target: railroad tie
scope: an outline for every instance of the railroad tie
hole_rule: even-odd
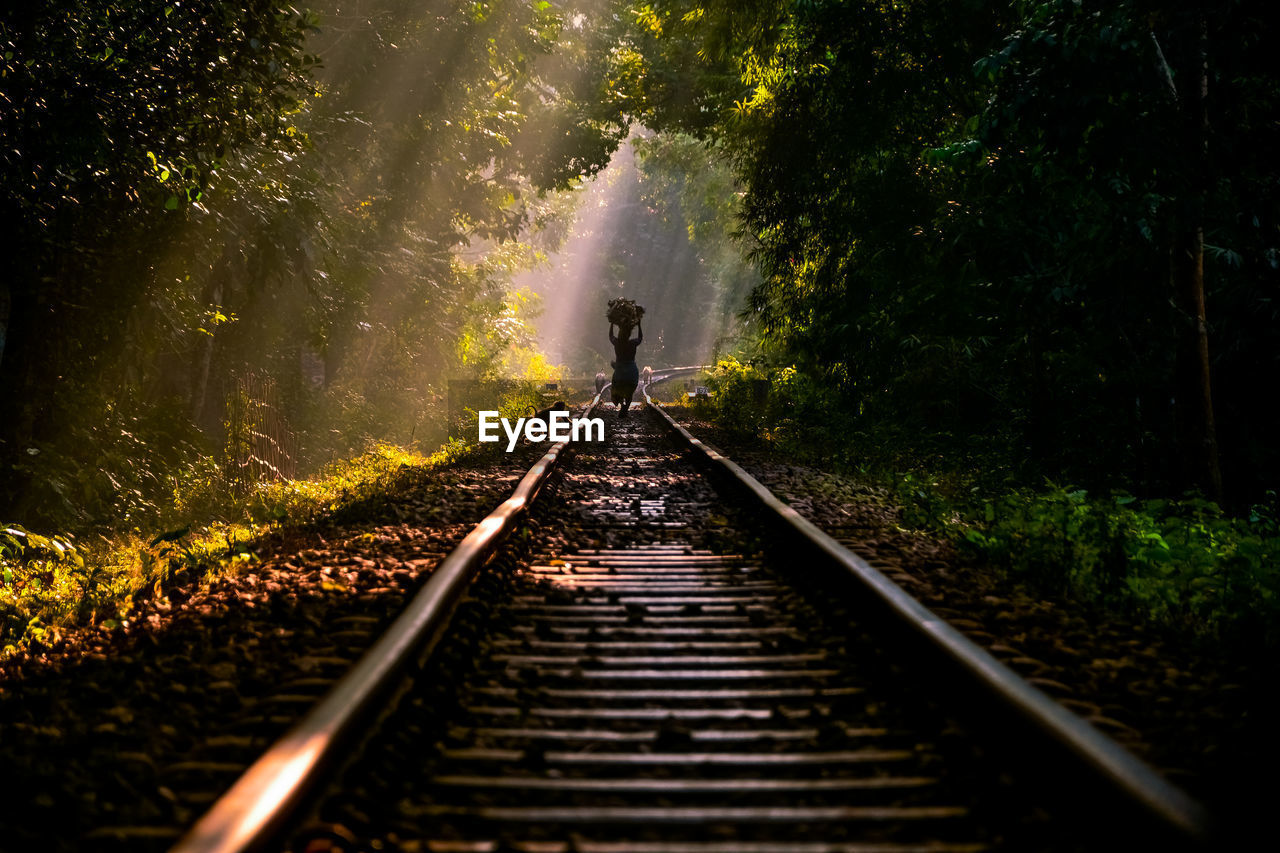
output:
[[[398,780],[388,805],[366,814],[370,792],[343,812],[341,793],[334,793],[327,812],[334,821],[408,851],[598,851],[812,853],[823,851],[954,853],[987,849],[961,790],[939,773],[944,760],[891,709],[892,701],[833,638],[820,616],[787,579],[785,560],[766,552],[650,416],[611,423],[614,444],[625,443],[636,465],[619,469],[610,450],[587,445],[578,449],[535,517],[536,535],[527,558],[497,569],[502,578],[470,596],[485,624],[473,668],[455,684],[456,705],[439,720],[432,716],[438,703],[424,701],[420,729],[441,732],[435,744],[373,762],[381,779]]]

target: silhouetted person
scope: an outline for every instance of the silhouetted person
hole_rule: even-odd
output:
[[[639,369],[635,360],[637,347],[643,342],[642,322],[637,324],[638,337],[633,340],[629,339],[630,329],[619,329],[622,334],[621,339],[614,333],[614,323],[609,328],[609,339],[615,350],[614,370],[611,391],[613,403],[620,405],[621,411],[620,417],[625,417],[639,381]]]

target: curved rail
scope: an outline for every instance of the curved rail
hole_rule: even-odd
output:
[[[447,625],[453,606],[479,570],[522,517],[554,469],[569,441],[556,443],[524,476],[510,497],[483,520],[442,561],[404,611],[319,704],[254,763],[172,849],[173,853],[243,853],[260,848],[269,841],[305,798],[323,768],[333,759],[339,747],[348,741],[378,698],[385,695],[409,664],[427,652]],[[584,412],[589,415],[601,399],[598,393]]]
[[[653,377],[648,384],[653,384],[680,376],[694,374],[711,369],[712,366],[704,365],[689,366],[657,369],[653,370]]]
[[[1125,796],[1178,836],[1204,842],[1210,837],[1210,817],[1202,805],[1129,752],[1125,748],[1033,686],[904,591],[898,585],[782,501],[740,466],[704,444],[674,420],[664,408],[650,399],[647,387],[641,390],[645,400],[689,447],[727,478],[759,508],[811,544],[831,564],[848,574],[905,627],[991,694]]]

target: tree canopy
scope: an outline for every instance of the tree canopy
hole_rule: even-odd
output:
[[[14,258],[0,305],[5,333],[0,365],[0,462],[8,474],[0,501],[12,512],[86,521],[116,496],[155,494],[155,484],[225,442],[227,403],[246,374],[271,377],[304,457],[320,461],[374,436],[415,436],[449,377],[493,369],[508,343],[532,352],[534,303],[512,295],[514,277],[572,238],[580,191],[634,132],[638,156],[626,198],[617,198],[594,300],[621,281],[673,306],[692,282],[698,310],[669,313],[671,335],[796,371],[824,387],[852,427],[1000,443],[1022,478],[1062,477],[1175,494],[1188,487],[1243,504],[1275,486],[1280,462],[1266,381],[1277,369],[1276,294],[1280,244],[1276,151],[1280,89],[1267,63],[1274,25],[1263,0],[1205,4],[879,0],[589,0],[439,4],[391,0],[317,0],[309,10],[263,2],[66,2],[16,5],[0,13],[0,218]],[[746,289],[748,339],[684,327],[697,312],[726,318]],[[579,358],[596,358],[594,346],[575,330]]]
[[[1277,179],[1274,151],[1280,85],[1263,70],[1273,25],[1258,1],[1176,7],[1142,2],[804,2],[736,4],[657,1],[638,8],[628,45],[640,84],[633,109],[649,127],[683,129],[724,146],[745,188],[744,217],[765,280],[752,299],[765,344],[781,363],[795,361],[845,395],[851,416],[936,432],[1001,436],[1032,471],[1093,481],[1113,477],[1153,490],[1197,487],[1221,497],[1218,455],[1236,497],[1255,498],[1276,480],[1275,417],[1255,376],[1276,371]]]

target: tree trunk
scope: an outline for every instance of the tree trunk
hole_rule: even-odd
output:
[[[1207,18],[1201,6],[1196,17],[1197,47],[1194,66],[1190,66],[1187,80],[1193,84],[1183,87],[1181,106],[1188,130],[1187,137],[1192,178],[1188,183],[1189,200],[1183,207],[1183,217],[1176,235],[1171,258],[1171,282],[1174,300],[1180,315],[1175,370],[1178,442],[1184,478],[1220,504],[1224,498],[1213,408],[1205,297],[1203,223],[1206,200],[1209,188],[1208,123],[1207,99],[1208,90]]]
[[[206,422],[209,383],[217,336],[219,331],[216,325],[211,334],[201,341],[199,364],[193,387],[191,406],[192,421],[199,427],[209,432],[213,431]],[[206,302],[221,306],[222,300],[222,288],[220,279],[215,272],[215,279]]]
[[[1184,479],[1202,490],[1215,501],[1222,502],[1223,491],[1212,399],[1210,363],[1206,316],[1203,259],[1203,230],[1195,226],[1181,234],[1173,252],[1171,273],[1175,300],[1181,314],[1178,347],[1176,358],[1177,386],[1176,392],[1179,447]]]

